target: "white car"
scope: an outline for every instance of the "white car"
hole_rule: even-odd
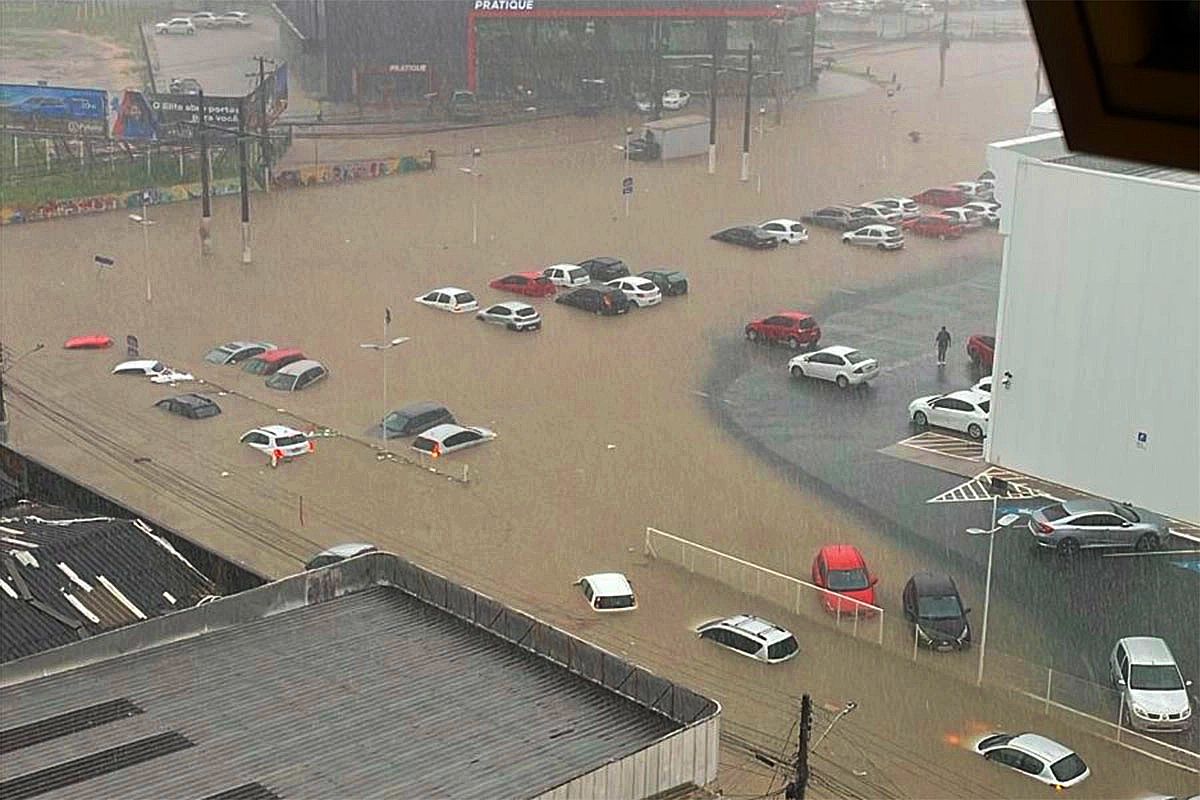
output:
[[[1188,692],[1193,682],[1184,679],[1168,646],[1162,639],[1154,637],[1127,637],[1119,640],[1110,656],[1110,676],[1113,683],[1123,695],[1126,721],[1139,731],[1184,731],[1190,728],[1192,721],[1192,710]]]
[[[866,220],[876,224],[896,225],[903,221],[904,215],[902,211],[898,208],[892,208],[863,204],[856,207],[866,213]]]
[[[188,18],[192,21],[195,26],[202,27],[213,27],[217,17],[214,13],[206,11],[191,13]]]
[[[863,246],[873,246],[883,250],[902,249],[904,242],[903,234],[899,228],[889,225],[874,224],[865,226],[856,230],[846,232],[842,236],[842,244],[851,244]]]
[[[496,438],[496,433],[486,428],[463,426],[448,423],[438,425],[425,431],[415,438],[411,446],[414,449],[429,454],[435,458],[459,450],[478,445]]]
[[[239,441],[252,448],[271,456],[273,464],[316,451],[315,445],[304,433],[283,425],[274,424],[253,429],[243,434]]]
[[[961,225],[966,229],[977,229],[983,226],[983,218],[979,213],[972,209],[963,206],[942,208],[939,213],[950,218],[957,224]]]
[[[249,14],[241,11],[231,11],[218,15],[214,20],[212,26],[219,27],[246,27],[252,24]]]
[[[509,301],[495,304],[476,314],[477,319],[491,324],[502,325],[511,330],[516,331],[539,330],[542,324],[542,320],[536,308],[527,303],[516,301]]]
[[[713,620],[703,624],[696,629],[700,638],[707,639],[748,657],[768,663],[778,663],[793,657],[798,651],[798,643],[792,633],[764,619],[746,614],[740,614],[728,618]]]
[[[982,378],[973,385],[970,391],[980,394],[990,396],[992,388],[992,376],[989,375]]]
[[[665,110],[680,110],[686,107],[690,101],[690,93],[679,89],[669,89],[664,92],[662,99],[662,105]]]
[[[977,181],[963,181],[950,184],[953,188],[957,188],[973,200],[991,200],[994,193],[994,183],[990,186],[984,183]]]
[[[796,220],[788,219],[775,219],[760,224],[758,228],[777,239],[782,244],[795,244],[806,242],[809,237],[808,231],[802,223]]]
[[[902,220],[914,219],[919,217],[921,212],[916,202],[909,197],[896,197],[892,198],[882,198],[865,203],[861,207],[868,208],[882,213],[889,212],[899,212]]]
[[[131,360],[119,364],[112,370],[112,374],[148,376],[152,382],[161,384],[190,381],[194,380],[194,375],[187,373],[179,372],[159,361],[151,360]]]
[[[454,313],[464,313],[478,310],[478,303],[473,294],[466,290],[455,287],[444,287],[416,297],[414,301],[430,307]]]
[[[999,214],[1000,204],[992,201],[973,201],[964,204],[962,208],[974,211],[978,214],[984,223],[993,226],[998,225],[1000,219]]]
[[[193,35],[197,31],[191,19],[183,17],[179,17],[155,24],[155,34],[164,34]]]
[[[649,279],[637,276],[627,276],[608,281],[604,285],[620,289],[634,306],[641,308],[650,307],[662,302],[662,292],[655,283]]]
[[[795,378],[811,377],[836,383],[838,387],[845,389],[852,385],[865,384],[878,375],[878,363],[876,359],[867,357],[855,349],[845,346],[829,346],[817,351],[796,356],[788,362],[788,369],[791,376]]]
[[[1043,783],[1062,788],[1067,788],[1079,784],[1090,775],[1090,771],[1081,758],[1069,748],[1043,736],[1031,733],[1013,734],[996,733],[984,737],[974,744],[973,749],[987,760],[1000,764],[1027,775]]]
[[[590,275],[586,269],[576,264],[565,263],[550,266],[543,270],[542,274],[558,287],[575,288],[586,285],[590,283]]]
[[[911,402],[908,408],[909,418],[919,427],[934,426],[966,433],[971,439],[982,440],[987,432],[989,423],[990,397],[970,390],[962,390],[943,395],[932,395],[918,398]]]
[[[602,613],[622,612],[635,610],[637,606],[636,599],[631,584],[622,573],[597,573],[579,578],[574,585],[580,586],[589,605],[594,611]]]
[[[925,17],[934,15],[934,8],[930,3],[924,2],[913,2],[907,4],[904,8],[904,13],[911,16],[920,16]]]

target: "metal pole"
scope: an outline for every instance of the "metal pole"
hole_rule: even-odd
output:
[[[949,2],[946,2],[944,6],[942,29],[939,44],[939,88],[944,87],[945,77],[945,61],[946,55],[949,45],[948,28],[949,14]]]
[[[250,264],[252,257],[250,243],[250,220],[249,191],[247,171],[247,152],[244,108],[239,108],[238,146],[241,210],[242,258],[242,264]]]
[[[259,73],[258,93],[259,97],[260,129],[261,138],[260,142],[264,171],[264,191],[269,192],[271,164],[271,153],[266,103],[266,93],[263,87],[265,80],[265,64],[266,58],[258,55]]]
[[[981,685],[983,676],[990,605],[990,591],[992,579],[995,535],[996,536],[995,524],[996,514],[996,497],[993,495],[992,514],[992,521],[990,527],[987,572],[985,583],[985,603],[980,642],[979,659],[977,672],[976,685]]]
[[[708,162],[708,174],[715,174],[717,156],[716,152],[718,68],[718,57],[719,49],[717,45],[716,26],[710,27],[710,43],[712,47],[712,55],[710,85],[710,112]]]
[[[206,112],[204,94],[201,90],[198,94],[199,111],[200,159],[202,206],[202,214],[200,226],[200,236],[203,256],[211,253],[211,243],[210,239],[211,223],[210,181],[211,177],[205,118]]]
[[[14,171],[19,168],[19,152],[18,137],[14,135],[12,136],[13,148],[13,161]]]
[[[386,421],[388,410],[387,391],[388,387],[387,372],[388,351],[386,348],[380,350],[383,361],[383,367],[382,371],[383,379],[383,410],[381,418],[381,434],[383,438],[385,452],[388,452],[388,439],[386,427]],[[385,318],[383,342],[390,342],[388,334],[388,325]]]
[[[751,96],[753,76],[753,43],[749,43],[748,47],[747,62],[747,80],[744,113],[743,138],[743,148],[741,166],[740,181],[745,182],[749,180],[750,139],[751,121]]]
[[[148,231],[150,223],[148,216],[147,207],[148,191],[143,191],[141,197],[142,202],[141,207],[142,215],[142,219],[140,223],[143,233],[144,268],[146,276],[146,299],[147,303],[152,302],[149,248],[148,239]]]

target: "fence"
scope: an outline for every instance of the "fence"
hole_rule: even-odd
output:
[[[872,639],[879,645],[883,645],[884,613],[882,608],[846,596],[657,529],[646,527],[645,554],[672,562],[693,573],[699,573],[741,591],[754,594],[798,614],[827,623],[832,622],[837,629],[853,636]]]

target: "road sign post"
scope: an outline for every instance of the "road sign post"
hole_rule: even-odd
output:
[[[626,176],[622,182],[622,194],[624,198],[625,210],[625,216],[629,217],[630,199],[634,190],[634,179],[630,176]]]

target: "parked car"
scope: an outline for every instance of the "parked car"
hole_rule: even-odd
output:
[[[871,616],[875,614],[876,598],[875,587],[879,581],[869,570],[864,558],[856,546],[845,544],[824,545],[814,558],[811,569],[812,583],[826,590],[822,595],[821,602],[826,611],[839,615]]]
[[[252,23],[251,17],[247,12],[239,11],[230,11],[218,15],[213,21],[212,27],[249,27]]]
[[[536,308],[527,303],[514,301],[509,301],[495,304],[477,313],[476,318],[487,323],[505,326],[508,330],[519,331],[526,331],[539,330],[542,325],[542,319]]]
[[[1173,655],[1165,641],[1159,637],[1123,637],[1116,644],[1110,656],[1110,677],[1115,687],[1124,696],[1125,722],[1137,730],[1148,732],[1179,732],[1188,730],[1192,723],[1192,710],[1188,690],[1192,685],[1192,681],[1184,679]]]
[[[605,613],[631,611],[637,608],[635,595],[628,579],[622,573],[597,573],[579,578],[574,585],[580,586],[589,606],[596,612]]]
[[[876,247],[881,250],[897,250],[902,248],[904,244],[903,234],[900,228],[889,225],[873,224],[842,234],[842,243],[855,245]]]
[[[789,219],[773,219],[758,225],[759,229],[773,237],[783,244],[795,244],[806,242],[809,237],[808,231],[801,222]]]
[[[584,269],[589,276],[591,281],[602,283],[632,274],[627,265],[620,259],[612,257],[597,257],[579,262],[578,266]]]
[[[386,429],[386,438],[391,439],[417,435],[436,426],[456,423],[455,417],[446,406],[431,401],[424,401],[410,404],[389,413],[383,418]],[[377,426],[367,434],[379,435],[381,427]]]
[[[609,281],[605,285],[621,290],[631,302],[633,307],[642,308],[658,305],[662,300],[662,293],[656,284],[649,279],[636,276],[630,276]]]
[[[680,89],[669,89],[664,92],[662,99],[662,107],[666,110],[682,110],[690,103],[690,93]]]
[[[970,200],[981,200],[988,201],[992,199],[994,194],[994,182],[990,185],[979,181],[964,181],[951,184],[951,188],[959,189]]]
[[[193,78],[174,78],[169,82],[168,91],[172,94],[197,95],[201,93],[202,87],[199,81]]]
[[[979,215],[985,225],[998,226],[1000,219],[999,211],[1000,207],[999,203],[987,201],[973,201],[964,204],[963,208],[973,211]]]
[[[165,22],[156,23],[154,27],[155,33],[161,35],[165,34],[194,35],[196,31],[195,26],[190,18],[178,17],[180,18],[173,18]]]
[[[853,348],[844,346],[829,346],[818,351],[795,356],[788,363],[789,374],[795,378],[815,378],[836,383],[839,388],[845,389],[852,385],[865,384],[878,375],[878,363],[876,359],[867,357]]]
[[[918,194],[914,195],[912,199],[919,204],[941,207],[952,207],[961,205],[972,200],[960,190],[952,187],[938,187],[928,189]]]
[[[957,222],[950,216],[939,213],[922,215],[912,220],[905,221],[901,226],[906,230],[924,236],[935,237],[941,240],[961,238],[965,230],[964,226]]]
[[[527,272],[514,273],[494,279],[489,284],[490,288],[506,291],[529,297],[546,297],[556,294],[556,286],[544,273],[533,271]]]
[[[779,663],[794,657],[799,649],[795,636],[785,629],[766,620],[749,614],[739,614],[728,618],[713,620],[697,627],[698,636],[730,649],[745,656],[767,663]]]
[[[979,380],[971,387],[971,391],[981,394],[990,396],[992,387],[992,375],[987,375]]]
[[[846,205],[833,205],[814,210],[811,214],[802,217],[802,221],[815,225],[844,231],[866,223],[862,220],[866,215],[862,209]]]
[[[1161,548],[1168,542],[1170,535],[1166,519],[1142,508],[1107,500],[1088,498],[1050,504],[1030,514],[1029,529],[1037,545],[1055,550],[1062,555],[1071,556],[1083,548],[1126,548],[1144,552]]]
[[[478,310],[478,303],[474,295],[468,291],[457,287],[445,287],[414,298],[415,302],[434,308],[454,313],[466,313]]]
[[[235,364],[259,355],[269,350],[275,349],[275,345],[267,342],[233,341],[212,349],[204,357],[205,361],[218,365]]]
[[[268,350],[258,355],[248,359],[243,363],[242,370],[250,374],[265,376],[272,375],[286,365],[306,359],[305,355],[301,350],[294,348],[277,348]]]
[[[709,238],[753,249],[772,249],[779,246],[779,240],[774,236],[754,225],[744,225],[724,229],[714,234]]]
[[[991,370],[993,366],[995,345],[995,336],[980,334],[971,334],[966,343],[966,352],[976,368],[984,368]]]
[[[870,204],[865,204],[856,207],[858,213],[858,219],[864,223],[869,224],[898,225],[904,218],[904,214],[899,208],[891,209]]]
[[[932,395],[918,398],[910,403],[908,409],[909,417],[913,423],[922,428],[930,425],[966,433],[971,439],[982,440],[987,433],[990,408],[990,396],[975,393],[970,390],[961,390],[942,395]]]
[[[496,434],[487,428],[461,426],[452,422],[435,426],[418,435],[411,445],[413,449],[426,453],[435,458],[459,450],[482,444],[496,438]]]
[[[1029,776],[1045,784],[1066,788],[1079,784],[1090,775],[1090,771],[1080,757],[1070,749],[1052,740],[1034,733],[1011,734],[997,733],[983,737],[974,747],[975,751],[989,761],[995,762]]]
[[[576,289],[566,294],[558,296],[554,302],[593,312],[598,315],[613,315],[624,314],[629,310],[631,303],[621,290],[604,285],[594,286],[588,285]]]
[[[656,284],[664,296],[680,296],[688,293],[689,287],[687,276],[681,271],[660,268],[639,273],[640,277],[646,278]]]
[[[309,359],[304,359],[293,362],[282,367],[266,379],[265,384],[268,388],[291,392],[306,389],[321,380],[327,377],[329,373],[326,367],[319,362]]]
[[[971,630],[967,616],[970,612],[970,608],[964,608],[955,582],[948,574],[919,572],[910,577],[902,593],[902,605],[904,616],[914,627],[914,636],[919,643],[933,650],[944,651],[954,649],[963,650],[968,648],[972,641]]]
[[[816,319],[807,313],[796,311],[784,311],[761,319],[752,321],[746,325],[744,332],[746,338],[752,342],[762,342],[766,343],[783,342],[791,349],[795,350],[804,347],[814,348],[821,338],[821,331]]]
[[[212,24],[216,17],[214,13],[206,11],[202,11],[189,14],[188,17],[196,27],[213,27]]]
[[[201,419],[213,417],[220,414],[221,410],[218,404],[210,398],[195,393],[187,393],[163,399],[155,403],[156,407],[189,419]]]
[[[902,220],[914,219],[921,215],[917,203],[909,197],[896,197],[894,198],[883,198],[862,204],[861,207],[890,212],[900,212]]]
[[[559,264],[548,267],[542,271],[542,275],[546,277],[555,287],[572,288],[587,285],[591,279],[586,269],[574,264]]]
[[[974,230],[982,227],[983,223],[983,218],[978,212],[964,206],[943,208],[940,213],[950,218],[957,224],[968,230]]]
[[[252,448],[271,456],[273,465],[280,461],[288,460],[306,454],[315,452],[315,445],[306,435],[299,431],[283,425],[274,424],[252,429],[241,436],[240,441]]]
[[[904,14],[912,16],[928,17],[934,15],[934,8],[929,2],[910,2],[904,6]]]
[[[113,343],[112,337],[102,334],[92,334],[72,337],[66,340],[64,344],[64,349],[103,349],[111,346]]]
[[[152,383],[170,383],[190,381],[194,380],[194,376],[189,373],[179,372],[159,361],[144,359],[124,361],[112,369],[112,374],[148,376]]]
[[[367,543],[347,543],[337,545],[321,551],[306,563],[304,569],[308,571],[325,567],[358,556],[379,551],[375,545]]]
[[[456,90],[451,93],[447,102],[447,110],[450,120],[458,122],[471,122],[480,120],[483,115],[482,109],[478,99],[472,91]]]

